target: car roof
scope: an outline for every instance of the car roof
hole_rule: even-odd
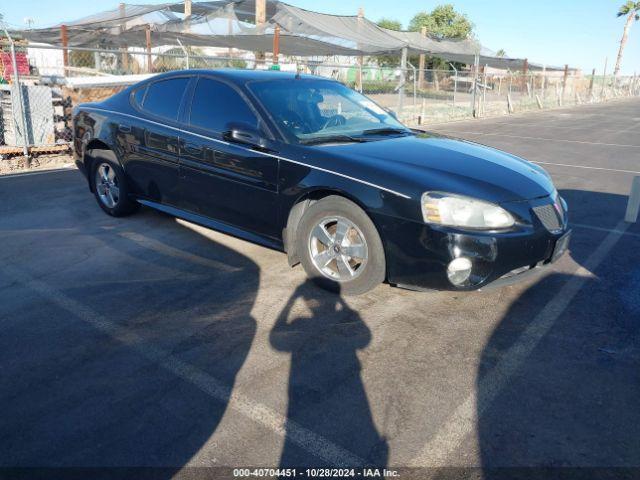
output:
[[[298,74],[294,72],[286,72],[271,70],[228,69],[191,69],[187,70],[183,70],[168,72],[156,75],[148,80],[152,81],[164,78],[170,78],[175,76],[194,75],[200,75],[204,74],[217,77],[239,84],[244,84],[253,81],[278,80],[288,80],[307,79],[333,81],[324,77],[305,74]]]

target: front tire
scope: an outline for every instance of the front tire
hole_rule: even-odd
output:
[[[107,214],[116,217],[125,216],[134,212],[138,208],[138,203],[130,199],[125,175],[123,170],[114,157],[113,152],[102,150],[92,150],[86,153],[93,159],[91,166],[91,178],[94,194],[99,205]]]
[[[325,289],[350,295],[364,294],[385,280],[386,264],[382,242],[375,226],[366,213],[354,203],[342,197],[330,196],[317,201],[308,208],[300,221],[296,234],[296,247],[301,263],[307,274],[316,284]]]

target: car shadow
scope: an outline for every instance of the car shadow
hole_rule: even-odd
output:
[[[339,294],[325,292],[308,280],[295,289],[271,330],[270,341],[275,350],[291,353],[291,363],[288,388],[287,433],[279,465],[284,468],[335,466],[338,459],[321,450],[315,455],[301,449],[295,437],[300,428],[308,430],[345,450],[353,463],[346,465],[350,467],[362,466],[383,468],[387,464],[388,448],[386,439],[380,436],[374,422],[361,375],[361,364],[356,352],[363,349],[370,343],[372,334],[358,313],[349,307]]]
[[[640,267],[637,253],[640,240],[632,236],[621,236],[599,264],[593,265],[587,260],[610,233],[601,230],[574,228],[571,252],[571,259],[588,270],[571,275],[562,266],[530,286],[511,306],[492,333],[483,350],[477,376],[477,407],[479,451],[484,478],[637,478],[640,461],[640,378],[638,374],[640,363]],[[573,190],[560,191],[570,206],[571,222],[613,229],[623,217],[626,200],[624,196]],[[494,373],[500,370],[513,372],[501,384]]]
[[[85,203],[76,204],[76,195],[59,196],[47,205],[29,199],[20,207],[11,207],[2,221],[3,253],[11,252],[0,266],[0,374],[3,393],[0,397],[0,467],[60,468],[71,467],[153,467],[152,478],[171,478],[202,449],[219,425],[227,409],[230,396],[255,336],[256,321],[251,314],[259,287],[259,267],[251,259],[166,216],[144,210],[132,218],[116,219],[104,215],[85,192]],[[65,475],[65,470],[46,471],[41,478]],[[133,478],[145,472],[116,472]],[[103,470],[86,475],[108,474]],[[56,174],[63,184],[67,177]]]

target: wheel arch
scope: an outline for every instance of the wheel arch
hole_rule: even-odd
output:
[[[352,202],[362,209],[369,218],[378,232],[384,247],[386,247],[385,240],[374,218],[370,215],[366,206],[360,199],[349,193],[339,189],[323,187],[317,187],[308,190],[297,197],[289,210],[286,224],[283,230],[283,241],[284,249],[287,254],[288,262],[291,267],[297,265],[300,261],[298,253],[295,248],[297,228],[306,210],[314,203],[329,196],[340,196]]]
[[[89,153],[94,150],[100,150],[110,157],[120,165],[122,164],[119,159],[111,147],[106,143],[98,138],[94,138],[88,142],[84,150],[83,161],[90,189],[93,193],[94,188],[92,176],[93,166],[95,159],[96,158]]]

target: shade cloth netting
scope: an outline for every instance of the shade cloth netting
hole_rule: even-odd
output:
[[[415,32],[399,32],[385,29],[362,17],[332,15],[309,11],[275,0],[267,0],[265,25],[254,25],[255,11],[255,0],[220,0],[193,3],[190,17],[184,17],[184,2],[149,5],[127,5],[66,23],[68,46],[89,47],[146,47],[146,29],[150,27],[153,46],[181,44],[191,46],[225,47],[251,51],[272,51],[275,27],[280,26],[280,52],[285,55],[306,56],[400,54],[405,47],[410,54],[426,54],[452,62],[473,64],[476,56],[480,56],[480,64],[497,68],[517,70],[524,68],[524,60],[497,56],[473,39],[461,40],[438,39]],[[47,28],[19,31],[22,36],[30,41],[61,45],[61,24]],[[541,64],[528,63],[531,70],[543,69]],[[547,67],[548,70],[559,70],[559,67]]]

